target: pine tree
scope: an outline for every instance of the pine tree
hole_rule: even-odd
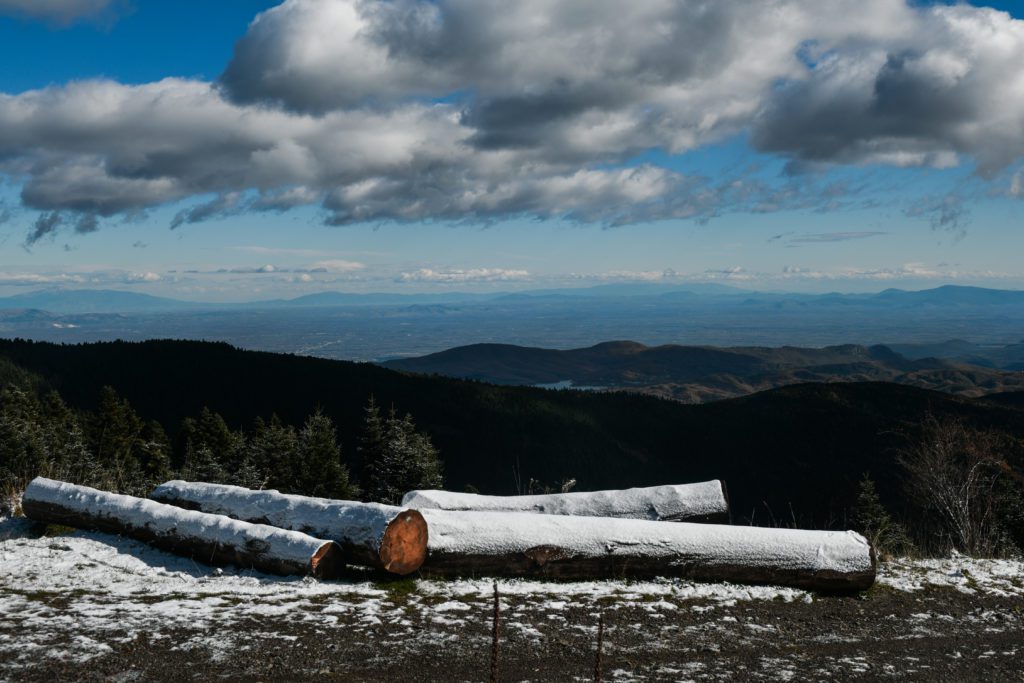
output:
[[[372,393],[364,410],[364,418],[363,427],[357,448],[357,456],[360,467],[359,474],[359,479],[365,495],[369,495],[368,489],[370,482],[376,478],[375,470],[379,467],[384,455],[385,427],[385,422],[380,413],[379,407]]]
[[[905,552],[909,547],[909,540],[902,526],[894,521],[888,511],[882,503],[876,489],[874,482],[866,472],[859,485],[857,501],[854,510],[855,529],[865,536],[880,556],[887,557],[896,552]]]
[[[349,473],[342,460],[336,432],[333,422],[319,410],[309,417],[299,434],[299,457],[301,476],[298,486],[300,491],[306,495],[343,499],[354,499],[358,492],[350,482]]]
[[[162,425],[153,419],[145,424],[138,444],[137,455],[142,475],[146,482],[155,484],[166,480],[170,475],[171,449],[170,442]]]
[[[99,465],[87,446],[85,433],[80,417],[68,407],[56,391],[49,391],[40,402],[44,439],[48,456],[48,463],[39,474],[47,477],[89,485],[100,486],[110,481],[108,475]]]
[[[134,491],[140,488],[141,473],[138,464],[136,449],[141,439],[144,423],[126,399],[122,399],[112,387],[105,385],[101,391],[99,403],[96,410],[87,417],[85,429],[86,442],[102,475],[104,487],[117,491]]]
[[[0,393],[0,493],[13,493],[19,490],[45,467],[49,459],[45,441],[45,436],[40,424],[39,403],[31,393],[15,386],[9,386]]]
[[[412,417],[409,413],[400,418],[393,407],[386,419],[381,419],[377,405],[371,400],[367,410],[361,446],[363,450],[366,499],[393,504],[399,503],[406,492],[413,489],[436,488],[442,485],[441,465],[438,453],[428,436],[417,431]]]
[[[253,434],[248,443],[247,452],[248,463],[252,471],[263,477],[265,486],[287,492],[297,492],[300,473],[298,450],[298,439],[293,427],[283,424],[276,415],[272,415],[269,421],[256,419]]]
[[[198,418],[187,418],[183,421],[181,429],[185,455],[182,470],[182,476],[187,479],[198,481],[224,483],[232,480],[232,472],[237,470],[244,458],[243,448],[244,440],[241,434],[233,433],[219,414],[204,407]]]

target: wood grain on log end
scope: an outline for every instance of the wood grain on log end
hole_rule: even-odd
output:
[[[380,544],[380,559],[385,570],[401,575],[407,575],[419,569],[427,557],[428,527],[421,513],[416,510],[405,510],[389,523]]]
[[[333,540],[323,544],[311,558],[310,573],[318,579],[327,580],[335,579],[341,576],[345,567],[344,554],[340,547]]]

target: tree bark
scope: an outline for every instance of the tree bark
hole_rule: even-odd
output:
[[[420,572],[429,577],[486,575],[570,579],[678,577],[707,581],[784,585],[820,591],[841,592],[867,589],[874,583],[876,567],[875,553],[865,538],[853,532],[816,531],[683,523],[667,524],[652,521],[491,512],[422,511],[430,529],[429,555]]]
[[[141,498],[110,493],[39,477],[30,483],[23,496],[22,507],[26,516],[32,520],[121,535],[145,542],[164,550],[212,565],[230,564],[278,575],[311,575],[325,579],[338,577],[344,565],[341,549],[333,542],[318,539],[302,533],[234,520],[224,516],[191,511]]]
[[[402,506],[419,509],[434,509],[458,511],[526,512],[544,514],[639,519],[665,521],[716,522],[729,522],[729,508],[724,483],[717,480],[701,483],[591,492],[575,492],[558,494],[513,496],[493,496],[430,490],[411,491],[403,497]]]
[[[352,502],[284,494],[271,490],[253,490],[234,486],[178,481],[170,481],[157,487],[150,496],[154,500],[186,508],[297,531],[332,540],[341,547],[345,563],[381,569],[401,576],[416,571],[427,557],[428,526],[419,512],[381,504]]]

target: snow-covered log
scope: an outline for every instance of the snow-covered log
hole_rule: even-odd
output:
[[[322,578],[335,578],[344,566],[341,550],[334,542],[317,539],[306,534],[265,525],[247,523],[223,516],[187,510],[141,498],[104,492],[95,489],[39,477],[31,482],[24,493],[22,508],[27,517],[36,521],[122,535],[149,543],[159,548],[209,564],[229,564],[279,575],[312,575]]]
[[[491,496],[435,490],[420,490],[407,493],[402,502],[402,506],[420,509],[435,509],[457,511],[484,511],[523,512],[560,515],[624,518],[667,521],[728,521],[729,507],[724,485],[720,480],[699,483],[591,492],[577,492],[543,495],[503,496]]]
[[[419,512],[381,504],[352,502],[284,494],[274,490],[253,490],[235,486],[179,481],[170,481],[159,486],[150,494],[152,499],[182,507],[297,531],[332,540],[342,548],[345,561],[351,564],[376,568],[403,575],[416,571],[427,556],[427,526]]]
[[[667,524],[656,521],[493,512],[422,511],[430,530],[428,557],[420,571],[427,576],[479,575],[536,576],[567,579],[672,576],[701,580],[785,585],[824,591],[849,591],[869,588],[875,579],[875,554],[865,538],[854,532],[816,531],[683,523]]]

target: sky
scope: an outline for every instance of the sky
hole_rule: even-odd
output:
[[[883,0],[736,0],[730,2],[582,0],[293,0],[0,0],[0,296],[48,287],[125,289],[194,300],[236,301],[328,291],[490,291],[632,282],[717,282],[766,291],[861,291],[959,284],[1024,289],[1024,164],[1024,2],[966,4]]]

